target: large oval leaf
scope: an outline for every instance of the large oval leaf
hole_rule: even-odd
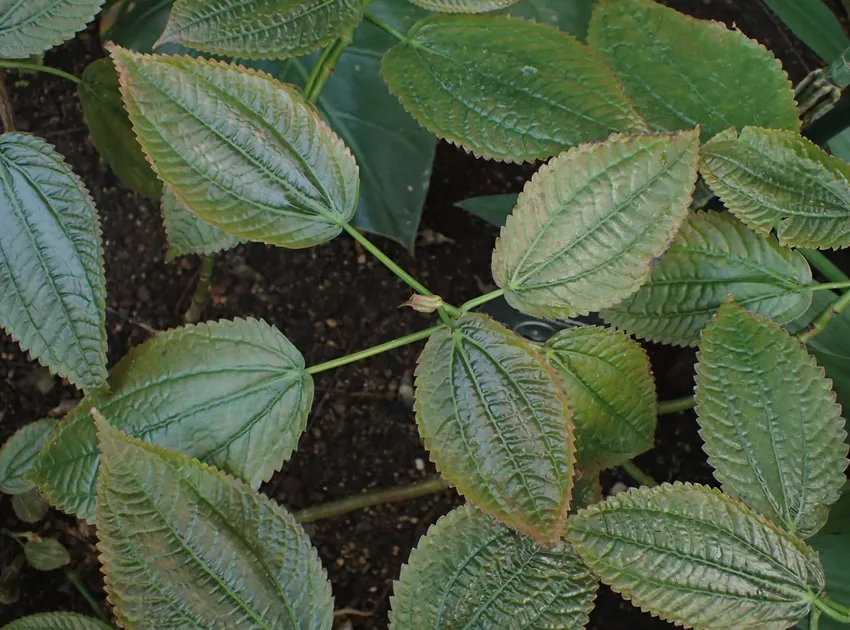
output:
[[[410,0],[415,4],[429,10],[447,13],[480,13],[502,9],[511,5],[515,4],[520,0]]]
[[[781,324],[788,323],[804,313],[812,301],[812,293],[808,286],[812,284],[811,270],[803,257],[798,253],[778,245],[773,237],[757,235],[728,213],[708,212],[694,212],[689,215],[673,243],[655,267],[648,281],[633,296],[601,313],[605,321],[647,340],[678,345],[696,345],[701,330],[729,295],[752,311],[769,316]]]
[[[394,594],[391,599],[390,630],[465,630],[546,628],[568,630],[585,628],[596,592],[598,582],[569,544],[563,541],[548,549],[513,531],[470,505],[464,505],[443,516],[420,540],[394,585]]]
[[[229,249],[243,242],[239,237],[228,234],[202,220],[187,209],[176,197],[170,187],[164,187],[161,203],[161,211],[167,237],[167,262],[188,254],[195,254],[206,255]]]
[[[127,437],[100,417],[97,421],[103,463],[98,478],[98,536],[107,592],[121,626],[130,629],[182,627],[242,629],[331,630],[333,611],[330,583],[306,534],[289,513],[242,482],[184,455]]]
[[[262,0],[221,0],[211,3],[207,0],[176,0],[164,32],[154,47],[171,42],[210,53],[250,59],[280,59],[302,55],[320,48],[339,36],[351,32],[360,20],[362,11],[362,0]]]
[[[738,135],[733,128],[718,135],[703,147],[701,154],[701,171],[709,184],[729,209],[752,229],[765,235],[775,230],[781,244],[798,247],[837,248],[850,246],[850,165],[830,155],[795,132],[748,127]]]
[[[615,70],[638,111],[654,130],[690,129],[700,124],[708,138],[730,127],[742,128],[748,125],[799,130],[800,124],[790,81],[777,60],[766,48],[735,30],[730,30],[720,23],[693,19],[650,0],[601,0],[592,17],[588,38],[591,47],[605,56]]]
[[[348,150],[296,91],[265,74],[232,64],[180,56],[143,55],[112,46],[112,55],[119,73],[123,98],[139,140],[159,176],[190,211],[225,232],[247,239],[292,248],[308,247],[334,238],[355,212],[358,193],[358,168]]]
[[[528,314],[546,317],[571,317],[608,307],[631,295],[649,277],[652,260],[661,255],[686,216],[697,173],[698,133],[691,131],[681,133],[637,136],[615,136],[602,143],[577,147],[549,162],[527,183],[495,246],[491,268],[496,283],[505,290],[509,304]]]
[[[52,147],[39,138],[25,134],[7,133],[0,136],[0,243],[0,324],[37,360],[78,387],[90,389],[102,384],[106,376],[105,286],[100,225],[95,206],[84,185]]]
[[[92,141],[103,159],[129,188],[153,200],[159,199],[163,187],[148,162],[137,141],[121,98],[117,73],[111,60],[106,57],[95,61],[85,68],[78,89],[78,93]]]
[[[436,15],[420,21],[409,31],[408,38],[391,49],[382,60],[382,72],[391,90],[418,121],[437,135],[481,156],[502,160],[523,161],[549,157],[582,142],[604,138],[617,131],[640,131],[645,129],[607,65],[574,38],[545,25],[502,16]]]
[[[21,618],[4,626],[2,630],[113,630],[111,626],[104,623],[97,619],[73,613],[40,613]]]
[[[432,335],[419,358],[416,374],[416,414],[419,430],[434,462],[445,478],[473,503],[512,527],[546,545],[559,540],[570,502],[574,457],[572,425],[565,395],[552,370],[527,343],[487,317],[475,314],[467,314],[457,320],[456,328],[440,330]]]
[[[15,495],[26,493],[34,488],[32,483],[24,479],[24,475],[31,467],[36,456],[47,441],[50,434],[56,426],[57,420],[44,419],[29,423],[17,431],[5,442],[0,450],[0,492]]]
[[[5,0],[0,7],[0,59],[18,59],[40,54],[73,37],[75,33],[85,28],[86,24],[94,18],[105,0]]]
[[[55,506],[89,520],[94,517],[95,483],[98,465],[98,444],[89,408],[97,405],[119,429],[137,438],[183,452],[241,478],[255,488],[268,479],[292,453],[304,428],[313,397],[313,379],[305,372],[303,357],[278,330],[261,321],[251,319],[209,323],[170,330],[131,350],[113,369],[109,378],[110,393],[89,397],[63,420],[35,462],[29,476]]]
[[[567,394],[574,422],[577,466],[583,471],[591,471],[619,465],[648,450],[653,446],[657,418],[656,411],[657,400],[654,380],[648,356],[641,346],[622,333],[600,327],[588,326],[564,330],[549,339],[544,346],[546,360],[556,371]]]
[[[736,304],[728,303],[722,306],[715,317],[702,333],[696,379],[697,412],[705,451],[725,492],[747,504],[777,524],[805,538],[817,532],[826,521],[829,505],[835,502],[844,483],[848,448],[844,441],[847,436],[831,384],[804,346],[770,320],[751,314]]]
[[[812,600],[824,589],[824,576],[816,553],[793,535],[784,532],[748,508],[716,490],[704,486],[678,483],[631,490],[614,496],[570,518],[567,535],[588,565],[603,581],[643,610],[677,624],[704,630],[785,630],[807,614]]]

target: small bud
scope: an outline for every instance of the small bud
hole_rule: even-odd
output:
[[[441,296],[427,296],[418,294],[414,294],[405,302],[401,306],[408,306],[419,312],[426,313],[433,313],[444,304]]]

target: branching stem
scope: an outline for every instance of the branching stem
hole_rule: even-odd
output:
[[[505,293],[504,289],[498,289],[480,296],[466,302],[459,307],[460,313],[465,313],[477,307],[500,297]]]
[[[196,288],[189,307],[184,316],[185,323],[193,324],[198,322],[207,303],[209,297],[210,289],[214,268],[215,255],[210,254],[201,257],[200,269]]]
[[[812,266],[816,268],[824,277],[832,282],[843,282],[850,281],[849,277],[823,253],[816,249],[798,248],[798,250]]]
[[[352,40],[352,34],[346,34],[338,38],[327,47],[325,49],[312,71],[310,76],[304,89],[305,99],[308,103],[315,104],[320,96],[325,86],[330,78],[334,73],[339,59]]]
[[[79,77],[56,68],[40,64],[20,61],[6,60],[0,60],[0,68],[16,69],[34,71],[51,74],[73,82],[79,85],[83,83]]]
[[[843,294],[816,317],[805,331],[798,333],[797,337],[802,343],[806,344],[819,334],[824,331],[827,326],[833,319],[844,311],[850,304],[850,290]]]
[[[822,595],[811,602],[815,607],[829,617],[843,624],[850,624],[850,609],[845,605],[830,599],[826,595]]]

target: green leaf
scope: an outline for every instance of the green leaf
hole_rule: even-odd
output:
[[[142,55],[113,46],[111,50],[119,73],[123,98],[138,138],[160,179],[172,188],[177,198],[193,213],[226,233],[252,240],[290,248],[307,247],[330,240],[340,233],[342,224],[350,220],[356,208],[358,192],[358,168],[348,150],[291,86],[286,86],[263,73],[220,62],[184,57]]]
[[[472,214],[497,227],[502,227],[505,223],[507,218],[516,206],[518,197],[516,194],[503,194],[499,195],[494,195],[470,198],[456,203],[455,205],[464,209]]]
[[[584,472],[577,469],[574,479],[574,483],[573,494],[571,502],[571,511],[575,512],[600,502],[603,500],[603,496],[600,476],[598,472]]]
[[[40,54],[73,37],[75,33],[84,29],[87,23],[92,20],[99,10],[104,0],[34,0],[16,1],[6,0],[0,7],[0,59],[18,59]]]
[[[2,630],[112,630],[112,627],[96,619],[74,613],[40,613],[21,618],[3,627]]]
[[[696,370],[696,408],[705,450],[725,493],[744,502],[780,526],[807,539],[826,523],[829,505],[836,501],[845,482],[844,471],[847,466],[844,422],[829,381],[803,345],[770,320],[752,314],[734,303],[725,303],[703,332]]]
[[[509,630],[538,628],[580,629],[586,626],[597,588],[597,581],[568,543],[561,541],[550,548],[543,548],[533,541],[511,530],[469,504],[454,510],[437,521],[420,540],[394,585],[394,594],[391,599],[390,630],[418,630],[426,627],[435,630],[482,630],[486,628]]]
[[[145,157],[137,141],[121,98],[117,73],[111,60],[103,57],[88,65],[82,75],[82,82],[78,87],[78,93],[91,137],[100,155],[116,174],[130,189],[153,200],[160,199],[162,186]]]
[[[23,476],[30,468],[35,457],[47,440],[57,423],[55,420],[44,419],[27,424],[14,433],[4,444],[0,452],[0,492],[15,495],[27,492],[34,487],[32,483],[24,480]]]
[[[480,13],[498,10],[505,8],[517,3],[519,0],[410,0],[411,2],[428,10],[449,13]]]
[[[805,312],[812,299],[812,292],[806,287],[812,283],[810,267],[799,253],[778,245],[773,237],[764,237],[754,233],[730,214],[710,211],[690,213],[673,243],[654,268],[648,281],[633,295],[621,303],[601,313],[605,321],[640,338],[677,345],[697,345],[700,331],[728,296],[733,296],[736,302],[754,312],[768,316],[781,324],[790,322]]]
[[[827,523],[822,530],[808,541],[809,545],[819,553],[826,579],[828,597],[841,602],[850,601],[850,491],[850,487],[846,486],[841,498],[831,509]],[[846,626],[823,615],[820,621],[820,630],[846,630]]]
[[[234,247],[244,241],[238,237],[223,232],[218,228],[208,224],[192,213],[177,199],[169,187],[165,187],[162,196],[161,207],[168,245],[166,258],[167,262],[188,254],[208,255]]]
[[[32,489],[24,493],[13,495],[11,503],[14,513],[21,521],[32,524],[40,521],[45,518],[49,507],[36,490]]]
[[[830,155],[795,132],[747,127],[739,135],[731,129],[718,135],[704,146],[701,153],[701,171],[711,187],[730,210],[752,229],[767,235],[774,229],[782,245],[800,247],[837,248],[850,246],[850,165]]]
[[[433,460],[443,476],[474,504],[510,526],[544,544],[552,544],[559,539],[570,503],[574,458],[572,427],[566,397],[553,371],[529,344],[487,317],[476,314],[467,314],[458,319],[456,328],[440,330],[431,336],[419,358],[416,374],[415,410],[420,433]]]
[[[571,317],[616,304],[636,291],[649,277],[652,261],[663,253],[687,214],[696,176],[698,132],[635,136],[615,136],[602,143],[575,148],[548,163],[528,182],[496,245],[492,260],[492,272],[497,285],[505,289],[507,301],[515,308],[531,315],[546,317]]]
[[[795,35],[827,62],[831,62],[841,57],[845,49],[850,47],[850,40],[832,10],[821,0],[765,0],[766,4],[773,10]]]
[[[588,38],[591,47],[604,55],[616,71],[636,109],[654,130],[690,129],[700,124],[707,138],[731,127],[741,128],[751,125],[800,131],[800,124],[790,81],[773,54],[760,44],[718,22],[697,20],[649,0],[600,0],[591,22]]]
[[[331,630],[334,605],[327,576],[305,532],[288,512],[236,479],[187,456],[129,438],[100,418],[97,423],[103,462],[98,479],[98,536],[107,594],[122,628],[155,628],[182,627],[283,630]]]
[[[112,42],[126,48],[140,52],[149,53],[153,51],[153,46],[162,34],[168,21],[174,0],[136,0],[130,1],[122,0],[105,9],[100,20],[100,37],[103,42]],[[186,50],[181,46],[169,44],[160,47],[159,52],[175,52],[169,49]]]
[[[650,488],[633,489],[616,495],[570,518],[567,535],[587,564],[606,584],[644,610],[676,624],[701,629],[722,630],[780,630],[788,627],[808,613],[812,600],[824,590],[824,576],[816,553],[796,537],[781,530],[748,508],[716,490],[704,486],[676,483]]]
[[[52,147],[39,138],[25,134],[7,133],[0,136],[0,250],[0,324],[39,362],[79,387],[90,389],[100,386],[106,378],[105,286],[100,225],[95,206],[84,185]]]
[[[362,12],[362,0],[282,0],[218,0],[212,4],[206,0],[176,0],[164,32],[154,47],[168,43],[174,43],[210,53],[253,59],[281,59],[305,54],[321,48],[339,36],[350,33],[360,20]]]
[[[382,72],[391,90],[414,117],[435,134],[479,156],[517,162],[549,157],[582,142],[604,138],[616,131],[641,131],[646,128],[631,106],[608,66],[573,37],[541,24],[495,15],[434,15],[415,24],[404,41],[399,43],[383,57]]]
[[[654,380],[648,356],[640,345],[622,333],[601,327],[589,326],[563,330],[548,340],[544,346],[546,360],[555,369],[567,394],[575,428],[576,458],[578,467],[585,472],[617,466],[650,449],[654,444],[657,399]]]
[[[29,476],[56,507],[92,521],[95,511],[95,484],[98,465],[98,444],[90,409],[93,405],[109,416],[116,427],[136,438],[186,453],[245,480],[254,489],[269,478],[291,456],[304,429],[313,396],[313,380],[304,370],[304,358],[278,330],[259,320],[250,319],[208,323],[166,331],[130,351],[113,369],[109,378],[110,393],[87,398],[63,420],[35,462]]]
[[[53,538],[38,538],[38,539],[30,540],[24,544],[24,551],[28,564],[39,571],[52,571],[67,565],[72,561],[69,553],[65,547],[57,540]]]
[[[510,15],[548,24],[568,33],[584,41],[586,36],[595,0],[521,0],[517,3],[504,11]]]

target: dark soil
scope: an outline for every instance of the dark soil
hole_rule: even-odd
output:
[[[341,237],[325,245],[297,252],[250,243],[219,257],[207,319],[258,316],[277,326],[303,353],[311,365],[429,326],[429,318],[398,306],[411,292],[349,238]],[[23,77],[11,72],[7,78],[20,128],[34,132],[54,144],[89,187],[102,216],[106,255],[110,363],[158,330],[180,325],[194,282],[197,260],[192,257],[167,266],[164,261],[165,239],[157,206],[125,189],[99,158],[89,139],[72,84],[46,75]],[[308,429],[293,460],[263,488],[270,497],[293,509],[341,498],[363,490],[407,483],[434,474],[405,398],[420,345],[414,345],[323,374],[316,379],[317,394]],[[496,230],[453,207],[454,202],[477,195],[519,191],[533,169],[478,161],[445,144],[440,144],[423,221],[426,237],[413,258],[389,241],[379,244],[431,289],[456,304],[488,289],[489,257]],[[352,608],[369,616],[350,616],[354,629],[385,628],[390,588],[411,548],[435,520],[461,502],[452,490],[425,498],[367,509],[307,526],[332,581],[338,609]],[[79,397],[75,390],[46,374],[8,339],[0,336],[0,444],[20,426],[43,416],[60,415]],[[669,5],[698,17],[719,19],[762,41],[778,55],[795,82],[818,65],[818,60],[756,2],[733,0],[668,0]],[[659,481],[674,480],[712,483],[691,413],[660,418],[656,448],[638,459],[638,464]],[[86,603],[59,572],[44,574],[25,568],[19,583],[20,601],[0,609],[0,625],[28,613],[57,610],[89,611]],[[75,569],[99,599],[103,596],[90,530],[53,510],[37,531],[57,534],[72,550]],[[691,393],[694,352],[650,346],[660,397],[666,399]],[[590,628],[635,630],[668,627],[602,589]],[[89,61],[103,53],[91,31],[47,55],[46,63],[79,75]],[[15,518],[7,498],[0,498],[0,526],[15,531],[32,529]],[[14,543],[0,535],[0,565],[5,566],[18,551]],[[612,471],[603,480],[606,488],[629,480]],[[434,233],[448,238],[434,245]]]

